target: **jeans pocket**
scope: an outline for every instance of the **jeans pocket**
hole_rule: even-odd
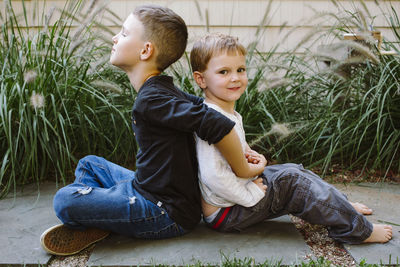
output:
[[[271,209],[273,213],[279,213],[285,210],[290,213],[294,213],[302,209],[304,203],[309,191],[311,181],[299,174],[297,169],[291,170],[288,169],[286,173],[274,181],[273,185],[274,191],[273,199]]]
[[[289,191],[291,179],[291,177],[287,176],[282,176],[284,177],[280,177],[273,182],[273,190],[274,188],[273,196],[273,200],[271,205],[271,209],[273,213],[279,213],[284,207],[287,201],[287,199],[290,193]]]
[[[267,212],[269,208],[268,206],[269,198],[269,192],[266,192],[265,196],[255,205],[248,208],[253,212],[258,212],[262,211]]]
[[[157,221],[157,219],[161,216],[165,215],[168,212],[161,206],[159,206],[155,204],[151,201],[147,199],[143,198],[141,198],[141,207],[139,207],[143,210],[141,212],[143,217],[142,218],[147,221],[153,221],[153,220]]]

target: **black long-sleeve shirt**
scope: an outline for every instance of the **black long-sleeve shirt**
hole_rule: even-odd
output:
[[[139,147],[136,164],[137,168],[136,176],[133,185],[143,196],[156,204],[162,204],[171,218],[185,229],[192,229],[200,221],[201,215],[200,191],[198,184],[198,166],[195,145],[194,132],[202,139],[207,141],[211,144],[217,143],[234,128],[234,123],[220,113],[202,104],[203,99],[186,93],[176,88],[171,77],[167,76],[154,76],[147,80],[139,90],[132,112],[132,125]]]

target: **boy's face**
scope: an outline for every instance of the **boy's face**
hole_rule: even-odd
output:
[[[206,97],[219,105],[230,106],[234,105],[236,100],[238,100],[247,87],[248,81],[246,70],[245,55],[223,53],[212,57],[207,65],[207,69],[201,74],[202,78],[200,83],[197,84],[204,90]]]
[[[140,54],[144,46],[145,42],[142,37],[144,32],[144,27],[142,23],[131,13],[127,18],[123,24],[120,32],[112,38],[113,44],[112,50],[111,52],[110,63],[126,71],[128,71],[138,63],[140,58]]]

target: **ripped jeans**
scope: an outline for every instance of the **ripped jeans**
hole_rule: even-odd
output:
[[[53,204],[57,217],[68,227],[82,230],[88,227],[99,228],[127,236],[152,239],[158,239],[179,236],[184,234],[185,230],[171,219],[163,208],[156,205],[139,194],[132,185],[132,182],[135,177],[135,172],[124,168],[108,161],[103,158],[95,156],[86,156],[80,160],[76,169],[75,174],[76,179],[73,183],[60,189],[55,195]]]

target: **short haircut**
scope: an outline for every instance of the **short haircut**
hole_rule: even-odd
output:
[[[154,5],[143,5],[138,7],[133,11],[133,15],[144,25],[144,34],[143,38],[152,42],[157,49],[158,54],[157,55],[156,62],[158,70],[162,71],[175,62],[182,56],[186,48],[188,36],[187,26],[182,18],[170,9],[165,7]]]
[[[245,56],[247,52],[244,46],[238,42],[238,38],[231,36],[219,33],[213,33],[205,36],[200,39],[194,43],[190,55],[190,61],[193,73],[195,71],[203,72],[207,69],[207,65],[212,57],[224,53],[233,54],[237,54]]]

